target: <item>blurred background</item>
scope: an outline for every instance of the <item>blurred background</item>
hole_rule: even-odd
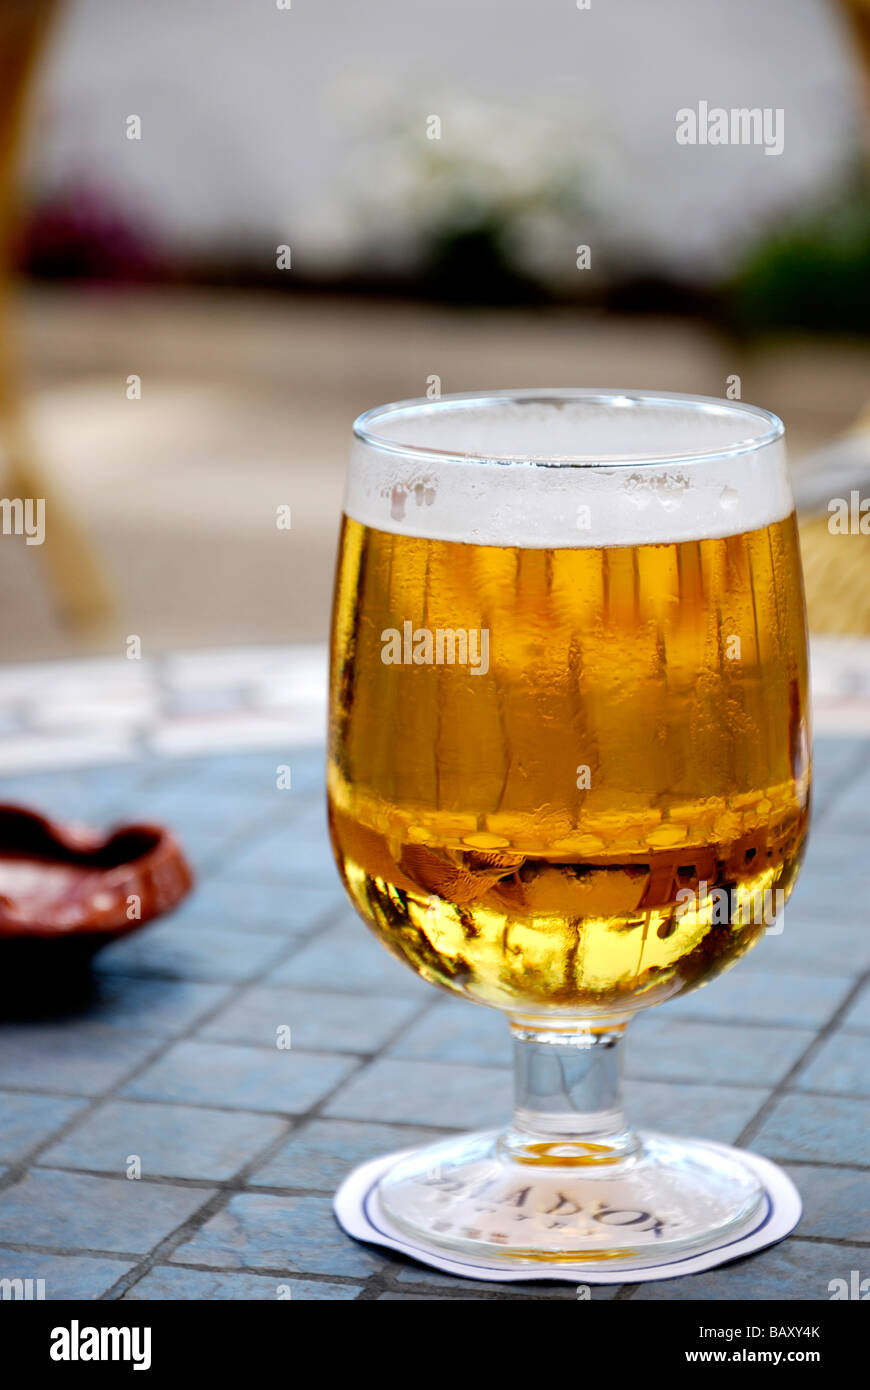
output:
[[[469,1123],[500,1123],[509,1088],[506,1029],[495,1012],[440,998],[364,932],[341,888],[324,825],[325,645],[350,425],[362,409],[404,397],[497,387],[599,386],[738,396],[778,412],[788,428],[812,626],[816,827],[789,918],[730,979],[640,1021],[628,1068],[631,1110],[641,1120],[748,1146],[800,1169],[804,1238],[693,1286],[700,1298],[824,1298],[857,1255],[855,1211],[864,1209],[868,1056],[870,759],[870,534],[860,534],[860,500],[870,498],[870,0],[256,0],[0,0],[0,879],[0,1259],[4,1274],[48,1279],[48,1298],[276,1298],[276,1274],[295,1299],[427,1297],[421,1275],[346,1242],[333,1227],[330,1193],[354,1163]],[[679,144],[676,113],[702,104],[778,112],[783,146]],[[77,824],[107,825],[170,824],[198,885],[174,917],[137,932],[181,890],[178,862],[115,859],[148,840],[82,838]],[[828,502],[857,500],[855,534],[831,534]],[[24,510],[22,501],[44,499],[44,544]],[[36,808],[67,829],[20,817],[16,804]],[[130,1155],[143,1155],[141,1181],[128,1182]],[[155,891],[130,894],[129,870]],[[290,1018],[294,1048],[275,1044]]]
[[[324,640],[350,425],[357,412],[386,400],[434,392],[525,385],[594,385],[738,395],[780,413],[787,425],[801,514],[812,626],[817,634],[870,633],[867,536],[830,536],[826,506],[831,496],[870,495],[870,429],[860,425],[870,400],[870,142],[862,57],[870,63],[870,5],[822,0],[656,0],[537,0],[442,0],[436,8],[394,0],[238,4],[231,0],[154,0],[147,5],[98,0],[0,0],[0,239],[7,291],[0,302],[0,442],[8,459],[4,496],[46,496],[46,544],[6,535],[0,548],[0,652],[5,660],[122,652],[131,633],[151,651]],[[782,108],[785,147],[679,145],[675,114],[698,105]],[[279,507],[291,508],[291,530],[275,525]]]

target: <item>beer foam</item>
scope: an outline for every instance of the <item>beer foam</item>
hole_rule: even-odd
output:
[[[357,421],[345,500],[346,515],[371,527],[395,534],[487,545],[546,548],[652,544],[720,537],[758,529],[786,517],[793,509],[780,421],[763,410],[739,402],[667,395],[573,391],[532,391],[405,402],[368,412]]]

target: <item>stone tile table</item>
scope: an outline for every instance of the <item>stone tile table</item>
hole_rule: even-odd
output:
[[[45,1279],[46,1298],[244,1300],[451,1299],[573,1298],[568,1285],[471,1285],[347,1239],[332,1220],[330,1197],[344,1174],[365,1158],[467,1126],[498,1122],[509,1104],[508,1037],[503,1019],[425,986],[380,947],[353,916],[331,864],[324,821],[321,650],[192,655],[130,673],[138,699],[127,698],[118,662],[58,664],[47,682],[37,666],[0,671],[0,710],[14,727],[0,739],[0,799],[21,801],[65,817],[105,824],[130,816],[164,819],[176,829],[199,871],[198,889],[176,914],[98,955],[92,995],[61,1017],[22,1018],[0,1025],[0,1276]],[[771,1251],[690,1279],[594,1289],[602,1299],[827,1299],[829,1280],[870,1269],[870,669],[863,649],[827,646],[817,704],[817,814],[814,843],[780,935],[771,935],[726,979],[637,1020],[629,1036],[627,1096],[634,1118],[746,1146],[786,1165],[803,1193],[806,1212],[796,1233]],[[100,723],[100,697],[129,716]],[[85,685],[90,695],[84,713],[68,693]],[[46,690],[55,691],[57,719],[45,718]],[[27,723],[37,695],[42,729]],[[291,1028],[291,1049],[275,1046],[284,1027]],[[290,788],[278,786],[280,767],[290,767]]]

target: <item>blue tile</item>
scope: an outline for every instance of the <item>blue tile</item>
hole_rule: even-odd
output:
[[[239,927],[225,927],[171,920],[157,925],[108,947],[100,956],[96,965],[100,972],[216,982],[243,982],[253,978],[278,960],[287,949],[286,942],[274,935]]]
[[[34,1170],[14,1186],[0,1193],[0,1242],[48,1247],[67,1253],[72,1247],[88,1251],[109,1251],[143,1254],[182,1224],[213,1195],[209,1190],[187,1188],[122,1179],[111,1179],[57,1171]]]
[[[870,967],[870,933],[867,920],[847,920],[862,911],[859,897],[849,912],[834,906],[830,895],[826,895],[827,905],[802,916],[790,904],[785,908],[783,933],[775,936],[768,934],[735,968],[743,973],[761,967],[772,974],[781,971],[809,972],[838,977],[857,977]]]
[[[722,1024],[685,1022],[647,1015],[634,1020],[627,1035],[626,1072],[633,1078],[731,1083],[762,1087],[776,1084],[784,1077],[815,1036],[810,1030],[781,1027],[769,1028],[742,1025],[738,1028]]]
[[[832,845],[837,842],[825,841],[819,848],[819,855],[810,868],[803,867],[793,893],[786,904],[784,920],[787,929],[790,921],[802,924],[814,924],[823,933],[831,922],[842,923],[854,928],[863,928],[867,922],[863,904],[867,886],[867,878],[860,860],[850,866],[842,861],[842,856],[833,856]]]
[[[450,1275],[437,1269],[408,1262],[399,1266],[395,1275],[395,1283],[403,1292],[392,1297],[405,1297],[422,1286],[433,1289],[451,1290],[461,1294],[467,1291],[469,1297],[497,1294],[505,1297],[545,1299],[555,1299],[561,1301],[578,1301],[577,1286],[547,1281],[521,1282],[490,1282],[475,1279],[471,1280]],[[615,1297],[621,1285],[589,1285],[590,1301],[606,1301]]]
[[[194,871],[195,878],[199,879],[215,865],[220,863],[232,846],[236,838],[236,830],[230,826],[220,829],[213,827],[197,825],[190,825],[184,831],[173,827],[185,858]]]
[[[218,1181],[227,1180],[285,1132],[285,1122],[268,1116],[199,1108],[189,1110],[179,1106],[120,1101],[105,1103],[39,1157],[39,1166],[88,1169],[124,1176],[130,1155],[140,1158],[142,1175]]]
[[[870,831],[870,770],[866,766],[866,751],[864,758],[865,765],[864,770],[850,780],[844,789],[835,794],[828,808],[817,817],[817,824],[825,835],[863,836],[865,840]]]
[[[239,753],[187,759],[176,764],[177,772],[192,785],[206,793],[213,788],[234,789],[249,795],[256,794],[264,786],[276,787],[276,766],[283,764],[290,765],[292,787],[287,795],[297,798],[304,798],[322,791],[326,776],[325,750],[322,746],[314,748],[284,748],[266,752]]]
[[[156,1266],[126,1294],[122,1301],[194,1300],[199,1301],[231,1300],[238,1301],[275,1301],[287,1299],[294,1301],[347,1301],[355,1299],[361,1291],[361,1285],[309,1280],[292,1277],[270,1277],[239,1272],[224,1273],[167,1266]]]
[[[191,1041],[183,1041],[176,1044],[152,1066],[125,1087],[123,1095],[136,1098],[284,1113],[302,1113],[318,1102],[358,1065],[353,1057],[306,1052],[295,1049],[284,1050]]]
[[[339,883],[338,872],[334,861],[325,825],[318,831],[311,824],[303,828],[309,832],[303,835],[294,826],[280,827],[272,834],[227,857],[226,869],[238,878],[306,885],[336,887]]]
[[[867,1106],[857,1104],[851,1099],[814,1095],[788,1094],[778,1098],[750,1147],[756,1151],[781,1161],[796,1159],[815,1161],[821,1163],[848,1163],[865,1166],[870,1152],[870,1114]]]
[[[863,850],[863,842],[854,836],[831,835],[812,829],[807,842],[807,852],[795,887],[786,907],[786,913],[791,912],[799,918],[821,915],[822,922],[832,914],[851,923],[860,923],[865,920],[862,900],[852,894],[866,888],[870,874]]]
[[[0,1084],[25,1089],[67,1092],[79,1095],[97,1095],[115,1084],[160,1045],[158,1038],[146,1041],[134,1031],[128,1035],[119,1029],[93,1025],[38,1024],[6,1026],[0,1033]]]
[[[227,836],[240,833],[246,825],[266,824],[275,811],[278,794],[275,785],[274,763],[268,781],[258,786],[223,785],[213,780],[207,783],[198,779],[163,784],[143,797],[141,814],[143,819],[170,824],[182,840],[190,828],[218,831]]]
[[[662,1131],[677,1137],[685,1136],[706,1138],[725,1143],[734,1143],[768,1096],[769,1090],[752,1087],[712,1086],[696,1084],[643,1081],[627,1081],[624,1087],[624,1106],[627,1119],[633,1127]]]
[[[258,986],[249,989],[200,1030],[200,1036],[209,1039],[245,1043],[275,1048],[277,1027],[290,1027],[292,1046],[308,1050],[367,1053],[376,1051],[405,1023],[415,1015],[419,1007],[415,1001],[376,996],[359,996]]]
[[[176,774],[184,780],[186,784],[202,788],[219,785],[251,790],[267,784],[274,785],[277,756],[273,751],[243,751],[228,753],[210,753],[177,760],[174,765]],[[284,761],[289,761],[295,754],[295,750],[283,750]],[[321,766],[324,759],[323,750],[318,750]]]
[[[866,835],[847,828],[835,830],[829,828],[830,821],[812,829],[807,841],[807,851],[794,897],[795,901],[800,901],[800,895],[819,878],[836,879],[836,883],[831,885],[844,913],[861,920],[859,905],[851,899],[847,890],[851,886],[866,888],[870,875],[866,853]]]
[[[419,1127],[404,1127],[365,1122],[314,1120],[292,1134],[276,1154],[248,1180],[250,1186],[306,1188],[332,1192],[353,1168],[370,1159],[406,1148],[417,1146],[443,1138],[441,1131]]]
[[[292,770],[292,782],[294,795],[323,793],[326,782],[326,758],[325,747],[290,750],[289,755],[282,760],[288,762]]]
[[[78,1111],[86,1106],[86,1101],[14,1092],[1,1092],[0,1097],[0,1159],[7,1161],[18,1160],[37,1144],[42,1142],[59,1129]]]
[[[294,844],[292,858],[283,871],[276,868],[274,876],[283,878],[292,885],[326,887],[335,892],[344,892],[328,839],[319,837],[308,841],[298,841]],[[277,866],[279,861],[277,855],[273,861],[264,852],[262,867],[257,865],[254,859],[238,868],[239,876],[250,875],[272,880],[273,873],[269,866],[273,862]]]
[[[798,1230],[800,1234],[837,1240],[866,1240],[870,1227],[870,1173],[815,1165],[804,1164],[787,1169],[801,1196],[803,1207],[803,1213]]]
[[[147,1035],[170,1037],[185,1031],[229,996],[232,987],[184,980],[177,981],[107,974],[96,976],[97,997],[71,1028],[82,1022],[93,1022],[121,1029],[136,1029]]]
[[[406,1030],[389,1048],[390,1055],[415,1060],[426,1060],[509,1067],[512,1063],[512,1042],[508,1021],[502,1013],[460,1000],[444,999],[436,1002],[419,1021]]]
[[[54,819],[90,824],[98,829],[106,829],[123,819],[141,819],[142,790],[147,778],[145,764],[135,763],[87,769],[56,770],[48,773],[25,774],[0,781],[0,799],[28,806]]]
[[[51,1254],[0,1248],[0,1277],[44,1280],[44,1296],[46,1301],[87,1300],[98,1299],[116,1284],[119,1279],[135,1266],[130,1262],[114,1259],[86,1256]]]
[[[796,1089],[865,1097],[870,1096],[870,1036],[838,1031],[827,1039],[806,1067],[802,1069],[793,1083]]]
[[[293,937],[301,936],[311,931],[345,907],[346,899],[340,887],[308,886],[242,881],[219,876],[210,878],[201,884],[180,910],[175,920],[186,924],[194,922],[279,933]]]
[[[373,936],[360,921],[334,926],[295,953],[289,960],[270,974],[270,984],[287,985],[302,989],[324,989],[432,1000],[433,987],[420,979],[412,970],[395,959]]]
[[[384,1267],[387,1260],[372,1249],[348,1238],[334,1220],[330,1198],[315,1196],[280,1196],[244,1193],[235,1195],[224,1210],[215,1215],[174,1252],[171,1260],[226,1269],[252,1268],[301,1273],[366,1277]]]
[[[332,853],[329,832],[327,800],[325,796],[309,800],[292,819],[289,828],[289,832],[295,844],[308,848],[325,849]]]
[[[327,1196],[274,1196],[256,1187],[332,1191],[351,1167],[377,1154],[434,1140],[446,1129],[502,1124],[511,1110],[509,1031],[502,1015],[438,993],[392,957],[350,910],[333,867],[323,821],[323,750],[209,757],[68,777],[60,794],[77,818],[108,820],[125,803],[174,825],[197,861],[214,870],[172,918],[103,953],[99,996],[85,1013],[60,1025],[18,1025],[0,1034],[0,1077],[9,1087],[92,1095],[118,1083],[164,1040],[199,1025],[199,1038],[180,1041],[125,1088],[131,1099],[108,1101],[41,1154],[31,1175],[0,1193],[0,1239],[82,1249],[144,1252],[209,1199],[206,1190],[174,1187],[171,1179],[224,1182],[280,1140],[290,1117],[322,1102],[327,1119],[303,1120],[222,1211],[128,1292],[127,1299],[274,1299],[285,1282],[294,1301],[355,1299],[368,1273],[390,1271],[382,1300],[577,1297],[572,1286],[470,1284],[359,1245],[337,1230]],[[784,935],[768,938],[730,975],[639,1020],[629,1032],[628,1058],[633,1079],[626,1084],[626,1113],[635,1124],[734,1142],[870,961],[870,868],[849,810],[858,793],[844,785],[857,757],[870,756],[870,740],[849,751],[835,741],[817,752],[817,805],[832,805],[827,825],[819,815],[807,868],[786,913]],[[870,986],[796,1084],[844,1092],[843,1097],[791,1093],[778,1098],[753,1147],[795,1164],[793,1175],[806,1200],[801,1232],[809,1236],[704,1276],[642,1286],[634,1298],[830,1297],[826,1281],[862,1267],[854,1248],[817,1243],[854,1240],[868,1216],[867,1174],[825,1166],[826,1162],[867,1163],[869,1121],[849,1095],[867,1073],[862,1032],[870,1033]],[[0,1096],[0,1159],[50,1138],[83,1102],[15,1091]],[[132,1266],[124,1259],[42,1254],[69,1297],[98,1297]],[[165,1181],[137,1183],[61,1171],[69,1166],[120,1174],[129,1153],[140,1153],[145,1173]],[[294,791],[276,798],[275,761],[291,761]],[[289,1053],[275,1048],[275,1028],[288,1022],[295,1045]],[[391,1053],[359,1069],[352,1055],[385,1046]],[[593,1297],[613,1298],[620,1286],[600,1286]],[[228,987],[261,977],[239,997]],[[40,785],[50,799],[55,778],[46,774]],[[95,1186],[59,1189],[66,1180]]]
[[[739,966],[709,985],[665,1004],[663,1016],[674,1018],[698,1018],[713,1022],[758,1023],[821,1027],[831,1018],[855,983],[850,975],[820,975],[762,968],[745,972]]]
[[[846,1013],[842,1023],[844,1029],[855,1031],[865,1031],[870,1032],[870,984],[866,984]]]
[[[339,1091],[325,1107],[324,1114],[334,1118],[373,1119],[384,1122],[464,1128],[484,1128],[506,1122],[512,1111],[512,1080],[510,1072],[492,1067],[475,1067],[464,1065],[384,1059],[370,1064]]]
[[[751,1306],[754,1301],[764,1299],[780,1301],[816,1301],[830,1299],[829,1282],[836,1278],[849,1277],[849,1270],[867,1267],[867,1250],[856,1247],[814,1243],[810,1245],[794,1239],[789,1239],[771,1248],[700,1274],[640,1284],[631,1301],[745,1301],[749,1304],[748,1321],[753,1322]],[[709,1347],[726,1345],[710,1338]],[[779,1321],[788,1325],[788,1319],[784,1316]]]
[[[457,1297],[446,1292],[438,1293],[433,1292],[411,1293],[383,1292],[378,1295],[376,1301],[422,1301],[431,1302],[436,1301],[457,1302]],[[493,1296],[469,1291],[476,1287],[469,1282],[467,1286],[469,1292],[459,1295],[458,1301],[485,1301]]]
[[[814,744],[813,777],[813,818],[815,824],[823,824],[826,810],[862,772],[870,761],[870,740],[863,738],[815,737]]]

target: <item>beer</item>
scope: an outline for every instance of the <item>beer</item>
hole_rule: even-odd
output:
[[[331,834],[342,877],[355,906],[391,951],[432,983],[521,1017],[617,1018],[706,982],[759,939],[796,878],[808,821],[809,785],[805,629],[796,526],[781,466],[764,479],[739,455],[702,480],[676,462],[655,472],[571,466],[543,469],[518,458],[497,465],[460,456],[404,473],[357,460],[341,534],[333,632],[329,792]]]

